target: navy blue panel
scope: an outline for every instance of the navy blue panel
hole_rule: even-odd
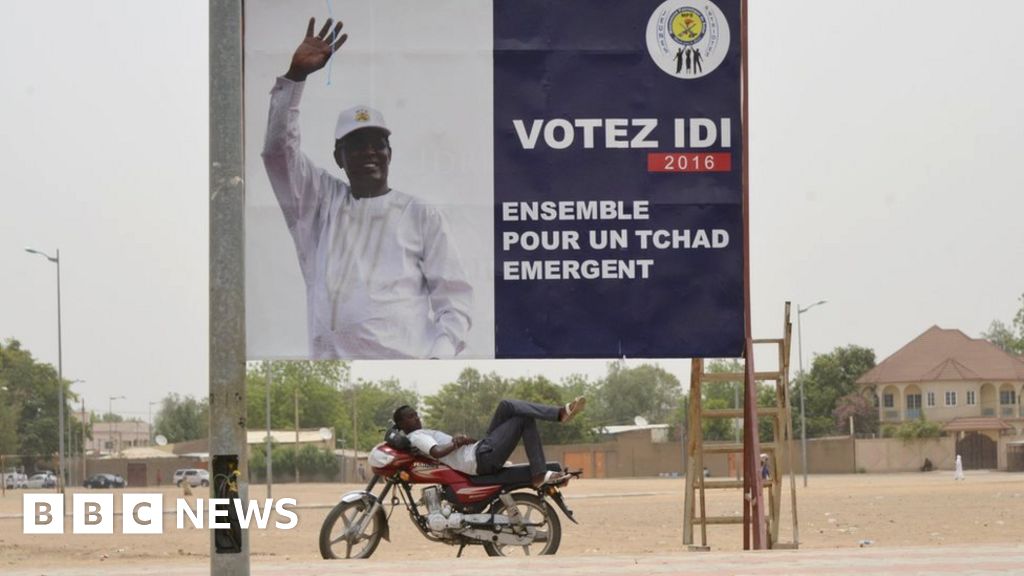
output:
[[[663,0],[494,0],[495,259],[495,358],[735,357],[743,351],[742,131],[740,113],[740,37],[739,0],[715,0],[730,27],[729,55],[716,70],[701,78],[681,80],[658,68],[647,49],[646,34],[649,19]],[[595,131],[597,147],[584,149],[580,130],[571,147],[557,151],[540,142],[534,149],[524,149],[512,120],[550,120],[560,118],[656,118],[659,124],[650,137],[660,142],[656,149],[605,149],[603,129]],[[503,202],[573,200],[649,201],[649,221],[504,221],[502,211]],[[506,261],[654,259],[648,279],[509,280],[504,273]],[[729,238],[727,247],[719,249],[641,250],[634,233],[638,230],[724,230]],[[649,152],[710,152],[731,153],[732,170],[725,172],[687,173],[652,173],[647,170]],[[673,133],[675,118],[730,119],[731,146],[697,150],[674,148]],[[581,250],[503,250],[504,232],[579,230]],[[586,244],[591,230],[627,230],[630,245],[620,250],[595,250]]]

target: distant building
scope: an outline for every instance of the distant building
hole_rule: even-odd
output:
[[[984,339],[971,338],[959,330],[933,326],[885,359],[856,382],[862,390],[873,397],[878,408],[881,427],[923,418],[943,424],[943,431],[956,434],[959,439],[957,453],[986,453],[985,459],[995,458],[995,443],[1003,436],[1024,433],[1024,359],[1008,353]],[[960,446],[960,442],[975,443],[978,447]]]
[[[92,439],[86,439],[86,452],[91,455],[112,455],[117,454],[129,448],[150,446],[150,427],[148,423],[139,421],[123,421],[121,422],[92,422]]]
[[[879,408],[879,416],[882,423],[898,423],[924,417],[928,420],[945,423],[965,418],[982,418],[999,419],[1020,429],[1024,427],[1024,406],[1020,403],[1024,392],[1024,360],[1007,353],[986,340],[970,338],[961,331],[933,326],[880,363],[858,380],[857,384],[874,392]]]

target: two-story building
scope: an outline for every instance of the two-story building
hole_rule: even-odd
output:
[[[864,392],[873,396],[878,407],[881,426],[923,418],[943,424],[943,431],[957,434],[961,440],[984,444],[986,451],[993,450],[1001,435],[1024,434],[1024,358],[1007,353],[987,340],[972,338],[957,329],[944,329],[933,326],[885,359],[856,382]]]

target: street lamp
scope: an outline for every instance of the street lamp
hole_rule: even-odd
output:
[[[160,401],[151,401],[148,403],[149,407],[149,445],[152,446],[153,442],[154,434],[154,430],[152,414],[152,406],[155,404],[160,404]]]
[[[802,359],[802,341],[801,318],[802,314],[815,307],[821,305],[826,304],[827,300],[821,300],[803,308],[797,307],[798,331],[798,355],[800,371],[799,378],[801,429],[802,459],[803,475],[803,484],[806,488],[808,481],[807,458],[807,448],[804,385],[804,371]]]
[[[112,402],[119,399],[127,399],[122,395],[120,396],[110,396],[108,399],[108,421],[113,421]]]
[[[26,246],[25,251],[31,254],[39,255],[56,264],[57,278],[57,312],[58,334],[58,399],[59,403],[58,418],[58,445],[59,461],[58,488],[60,492],[64,492],[65,477],[64,444],[64,383],[62,375],[62,336],[61,313],[60,266],[60,254],[58,249],[53,257],[41,251]]]
[[[117,428],[116,423],[113,418],[112,408],[112,404],[113,400],[120,399],[126,399],[126,397],[122,395],[123,396],[113,396],[109,397],[108,402],[108,423],[114,423],[114,431],[111,435],[112,445],[113,447],[113,439],[117,432]],[[118,449],[120,449],[120,441],[118,441]]]
[[[67,449],[69,461],[74,456],[75,450],[74,444],[72,440],[73,437],[71,421],[74,410],[69,410],[67,414]],[[68,476],[70,481],[74,475],[72,469],[74,463],[68,463]],[[77,383],[85,383],[85,379],[75,379],[68,383],[69,387]],[[83,434],[82,439],[84,446],[84,436]],[[84,452],[83,450],[82,458],[84,459]]]

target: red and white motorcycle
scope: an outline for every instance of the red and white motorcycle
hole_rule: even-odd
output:
[[[389,498],[392,509],[400,503],[406,507],[414,524],[428,540],[459,546],[459,557],[466,545],[482,545],[489,556],[555,554],[561,541],[561,524],[552,502],[575,524],[573,514],[565,504],[560,489],[566,486],[570,477],[579,477],[580,471],[569,472],[563,481],[536,488],[532,486],[528,465],[508,466],[495,475],[468,476],[439,462],[413,452],[403,434],[393,428],[386,436],[386,441],[376,446],[369,455],[369,463],[374,475],[364,490],[347,493],[328,514],[321,528],[319,542],[321,555],[326,559],[349,558],[370,558],[382,539],[389,540],[388,514],[384,512]],[[412,487],[423,484],[419,500],[414,497]],[[561,471],[558,464],[548,462],[548,469]]]

